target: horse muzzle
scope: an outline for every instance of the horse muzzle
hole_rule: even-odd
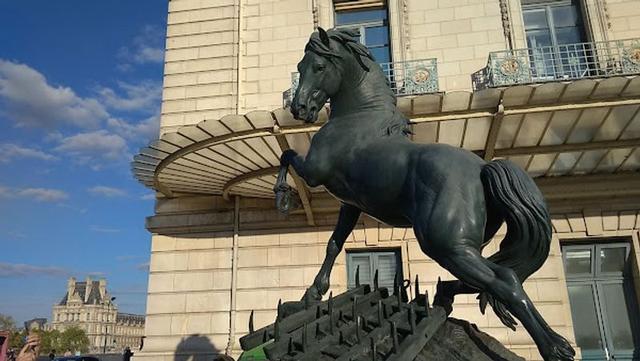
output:
[[[291,108],[291,112],[295,119],[304,121],[306,123],[315,123],[318,119],[318,107],[314,105],[309,107],[303,104],[293,104]]]

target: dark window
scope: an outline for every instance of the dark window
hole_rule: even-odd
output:
[[[395,278],[397,273],[402,280],[402,264],[399,251],[395,250],[389,250],[385,251],[365,252],[356,251],[347,253],[347,263],[348,289],[355,288],[355,278],[356,270],[359,266],[360,283],[373,286],[374,275],[376,270],[378,271],[378,283],[380,287],[385,287],[389,290],[390,294],[394,293],[393,287]]]
[[[638,355],[638,310],[636,298],[630,275],[628,259],[630,248],[628,243],[603,243],[601,244],[575,245],[564,246],[562,250],[576,342],[582,351],[583,360],[636,360]]]
[[[387,63],[391,61],[390,43],[388,19],[388,13],[386,8],[379,8],[359,10],[336,11],[335,22],[337,28],[350,28],[359,31],[359,41],[369,49],[378,63]]]
[[[576,78],[587,75],[587,73],[595,64],[592,58],[592,50],[589,44],[584,44],[586,38],[579,4],[577,0],[565,1],[551,1],[540,4],[531,5],[523,4],[523,15],[530,60],[532,64],[533,76],[539,79]]]

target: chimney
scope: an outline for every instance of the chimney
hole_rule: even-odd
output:
[[[100,279],[99,282],[99,290],[101,298],[104,302],[108,301],[104,298],[106,298],[106,279]]]
[[[74,293],[76,284],[76,280],[74,277],[70,277],[72,278],[69,278],[67,288],[67,301],[69,301],[72,297]]]
[[[87,276],[85,281],[86,283],[85,290],[84,303],[87,303],[89,299],[90,294],[92,289],[92,281],[91,277]]]

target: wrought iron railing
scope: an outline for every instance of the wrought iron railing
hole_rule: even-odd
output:
[[[434,93],[439,91],[437,64],[437,59],[436,58],[424,59],[398,62],[382,63],[380,65],[392,89],[397,96],[417,95],[421,94]],[[285,107],[289,106],[297,88],[299,81],[299,72],[292,73],[291,88],[283,93],[283,101]]]
[[[491,87],[497,87],[521,84],[539,83],[553,81],[605,77],[636,74],[640,73],[640,39],[629,39],[603,42],[580,43],[490,52],[487,68],[477,74],[474,80],[474,88]]]

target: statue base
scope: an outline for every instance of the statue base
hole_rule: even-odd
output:
[[[421,351],[415,359],[417,361],[502,361],[524,361],[525,359],[515,354],[509,350],[493,337],[479,330],[476,325],[463,320],[452,318],[448,318],[446,322],[441,326],[433,337]]]
[[[273,324],[254,330],[252,313],[249,323],[249,334],[239,339],[244,352],[240,360],[252,360],[291,361],[295,360],[344,361],[512,361],[525,360],[507,349],[492,337],[478,330],[476,326],[465,321],[447,317],[445,310],[438,306],[431,306],[427,295],[416,292],[418,296],[409,302],[406,293],[400,288],[391,296],[387,289],[362,285],[325,301],[313,304],[289,303],[285,306],[278,304],[278,316]],[[294,309],[298,311],[285,317],[284,309]]]

